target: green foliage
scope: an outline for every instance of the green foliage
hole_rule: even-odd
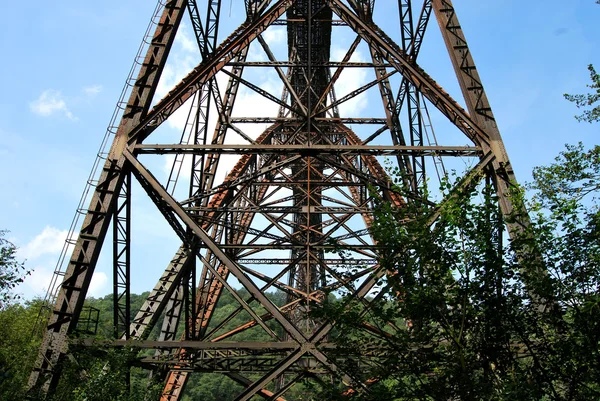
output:
[[[399,210],[382,201],[376,211],[373,229],[375,240],[385,249],[381,264],[388,272],[382,283],[382,292],[372,302],[362,303],[349,296],[325,304],[318,314],[336,321],[338,356],[356,355],[346,360],[344,371],[355,379],[371,383],[366,390],[356,390],[353,400],[508,400],[519,399],[587,400],[600,398],[600,295],[600,220],[596,196],[599,183],[600,160],[598,147],[586,151],[579,145],[568,147],[551,166],[536,169],[534,182],[530,187],[535,193],[534,201],[529,203],[533,222],[508,241],[495,192],[490,185],[483,185],[458,197],[448,198],[435,225],[429,226],[429,210],[409,204]],[[324,390],[321,399],[347,399],[339,383]],[[364,330],[365,325],[376,328],[380,334]],[[544,309],[540,307],[539,300],[546,300]]]
[[[30,274],[23,264],[17,260],[16,255],[17,247],[5,238],[7,231],[0,230],[0,310],[4,309],[15,300],[19,299],[18,295],[13,293],[14,288],[21,283],[22,283],[26,275]]]
[[[385,251],[381,263],[387,273],[379,285],[380,293],[364,303],[345,293],[340,299],[328,293],[322,308],[314,310],[315,318],[332,319],[336,325],[329,338],[338,348],[327,352],[328,358],[343,360],[342,369],[346,375],[369,384],[366,389],[353,389],[351,400],[587,400],[600,398],[600,217],[597,197],[600,174],[600,146],[587,150],[580,144],[567,147],[550,166],[537,168],[529,188],[535,194],[528,206],[533,221],[509,242],[493,186],[482,184],[446,201],[435,224],[429,225],[430,210],[411,203],[396,209],[381,200],[374,213],[373,236]],[[63,376],[53,400],[115,400],[138,401],[156,398],[163,385],[149,381],[146,372],[132,366],[140,356],[137,350],[72,349],[74,358],[64,361]],[[40,340],[27,334],[41,305],[37,304],[13,305],[0,312],[0,399],[19,399]],[[241,386],[221,374],[191,374],[183,400],[229,401],[239,394]],[[297,385],[285,395],[288,400],[348,400],[350,395],[341,381],[322,386],[308,382]],[[112,338],[112,296],[86,300],[87,304],[101,310],[98,337]],[[208,331],[239,307],[232,294],[223,293]],[[259,326],[232,336],[227,340],[258,341],[270,339]],[[244,310],[213,334],[220,335],[253,319]],[[138,308],[148,294],[132,295],[132,312]],[[266,294],[279,306],[286,302],[283,293]],[[259,314],[266,312],[255,303],[251,304]],[[240,289],[239,296],[248,299],[250,294]],[[547,300],[546,309],[540,308],[539,299]],[[272,329],[282,334],[275,322],[270,322]]]
[[[590,123],[600,121],[600,105],[596,105],[600,100],[600,76],[596,71],[593,65],[591,64],[587,66],[590,73],[591,84],[585,86],[592,90],[591,93],[585,94],[578,94],[574,95],[566,94],[563,96],[568,100],[575,103],[578,108],[584,108],[591,107],[588,109],[583,111],[583,114],[575,117],[579,121],[584,121]]]
[[[222,374],[195,374],[190,377],[190,381],[187,386],[182,399],[186,401],[198,400],[209,401],[234,400],[237,395],[244,389],[241,386]]]
[[[584,208],[588,205],[595,204],[596,199],[585,199],[595,197],[600,187],[600,146],[597,145],[587,151],[581,142],[576,145],[567,145],[565,150],[557,156],[554,163],[548,166],[534,168],[533,172],[534,182],[530,184],[529,188],[535,191],[536,195],[534,199],[541,207],[555,212],[555,217],[559,219],[562,212],[568,214],[572,208]]]
[[[85,300],[85,306],[94,308],[99,310],[100,312],[97,331],[95,337],[101,339],[110,339],[114,337],[113,320],[114,306],[113,299],[113,295],[110,294],[103,297],[97,298],[90,297]],[[140,294],[130,294],[131,312],[134,315],[139,310],[150,292],[145,292]],[[130,316],[130,320],[132,320],[134,316]]]
[[[99,346],[89,347],[70,346],[70,357],[61,362],[62,368],[61,375],[56,392],[45,401],[83,401],[106,400],[129,401],[157,400],[165,384],[149,379],[149,371],[136,367],[138,359],[147,351],[107,348]],[[11,305],[0,312],[0,400],[20,400],[26,398],[25,391],[27,380],[41,341],[41,333],[31,333],[32,328],[40,310],[48,312],[49,308],[43,308],[40,299],[21,305]],[[192,374],[183,396],[184,399],[202,399],[208,401],[219,401],[232,400],[242,391],[242,387],[222,374]],[[102,297],[86,299],[85,305],[100,310],[97,333],[93,337],[99,339],[111,339],[113,335],[113,294]],[[223,292],[212,320],[220,321],[240,306],[231,294]],[[228,340],[251,341],[263,341],[271,339],[259,326],[234,335]],[[218,333],[223,333],[252,320],[245,310],[233,318]],[[134,315],[149,294],[143,293],[139,295],[131,294],[131,310]],[[277,305],[285,303],[285,295],[279,292],[265,294]],[[44,396],[36,390],[28,395],[29,399],[42,400]],[[265,312],[257,303],[251,303],[260,315]],[[237,292],[243,298],[249,298],[248,292],[242,289]],[[274,322],[268,322],[272,329],[281,332]],[[159,330],[155,330],[148,339],[156,339]],[[291,394],[301,393],[300,388],[294,390]],[[214,321],[209,329],[214,328]]]
[[[22,399],[25,386],[33,363],[33,359],[37,354],[40,343],[40,337],[32,334],[32,328],[37,318],[42,304],[42,300],[33,300],[24,305],[16,304],[10,305],[0,312],[0,400],[17,400]]]
[[[590,74],[591,84],[586,85],[587,88],[591,89],[591,93],[585,94],[569,95],[571,94],[564,94],[564,97],[568,100],[575,103],[578,108],[584,108],[591,107],[588,109],[583,111],[583,114],[574,117],[579,121],[583,121],[591,123],[600,121],[600,105],[596,104],[600,101],[600,74],[597,73],[593,65],[589,63],[588,70]],[[600,4],[600,0],[596,0],[596,4]]]
[[[155,383],[148,380],[147,373],[138,370],[132,369],[132,365],[137,358],[139,350],[131,349],[104,349],[92,347],[77,349],[73,351],[74,358],[68,362],[65,367],[61,385],[51,401],[65,400],[74,401],[102,401],[106,400],[131,401],[159,400],[162,383]]]

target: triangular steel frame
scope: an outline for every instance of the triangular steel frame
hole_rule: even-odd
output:
[[[156,349],[156,355],[142,361],[152,366],[168,366],[162,400],[179,400],[189,371],[223,372],[244,388],[236,400],[248,400],[257,395],[266,399],[283,400],[285,394],[298,380],[332,374],[353,388],[367,387],[328,356],[331,322],[313,321],[307,314],[311,304],[321,302],[325,293],[342,287],[364,301],[386,272],[378,264],[378,247],[368,238],[374,200],[370,190],[400,208],[408,202],[426,201],[420,192],[425,181],[424,157],[473,156],[480,160],[449,195],[477,182],[484,173],[492,177],[503,215],[522,216],[507,226],[512,236],[528,224],[527,212],[513,203],[510,192],[516,180],[490,106],[451,0],[423,0],[417,24],[410,0],[399,0],[401,36],[399,45],[373,22],[373,0],[245,0],[247,20],[217,47],[221,1],[209,0],[204,22],[196,0],[164,0],[158,3],[156,27],[97,183],[55,301],[29,385],[51,392],[60,377],[59,363],[67,354],[103,243],[112,221],[114,263],[115,345]],[[132,175],[136,179],[183,242],[134,320],[129,325],[130,223]],[[437,19],[468,110],[446,93],[415,61],[431,14]],[[153,97],[185,11],[190,15],[203,61],[152,107]],[[420,99],[426,99],[473,143],[469,146],[427,146],[422,142]],[[176,201],[170,187],[177,182],[177,170],[164,186],[139,159],[144,154],[173,154],[180,166],[185,155],[193,158],[189,199]],[[375,80],[338,100],[332,87],[361,41],[369,48]],[[241,77],[251,42],[259,43],[284,86],[284,96],[274,95]],[[193,140],[183,140],[178,144],[146,144],[146,138],[188,101],[193,103]],[[280,105],[278,117],[236,118],[231,113],[241,84]],[[338,104],[375,86],[379,89],[386,118],[339,117]],[[237,312],[250,316],[247,324],[225,332],[209,325],[222,291],[229,291],[239,304]],[[341,63],[329,63],[329,49],[314,49],[331,43],[318,37],[329,35],[334,22],[351,28],[357,36]],[[279,21],[285,21],[291,35],[288,64],[277,60],[260,34]],[[323,256],[341,247],[361,256],[355,262],[365,264],[354,276],[340,276],[333,266],[341,261]],[[403,191],[396,190],[376,156],[393,156],[404,175]],[[228,153],[242,156],[222,183],[215,182],[219,156]],[[271,341],[247,342],[226,341],[252,327],[261,327]],[[236,127],[236,123],[271,123],[258,138],[252,138]],[[378,124],[382,127],[367,138],[361,138],[347,126],[351,124]],[[274,287],[288,294],[287,304],[277,306],[264,292]],[[412,117],[408,141],[402,131],[399,114],[404,104]],[[279,264],[282,268],[273,278],[249,265]],[[216,107],[218,117],[212,138],[208,138],[208,113]],[[247,300],[238,295],[227,278],[233,276],[249,293]],[[223,94],[215,81],[218,72],[226,74],[230,81]],[[243,139],[243,144],[227,144],[224,135],[229,129]],[[266,258],[263,250],[289,251],[289,258]],[[369,144],[384,132],[390,133],[389,145]],[[148,341],[149,332],[162,320],[159,340]],[[390,77],[398,73],[402,78],[397,95],[393,92]],[[341,199],[328,199],[325,189],[337,187]],[[364,230],[353,230],[353,216],[361,216]],[[292,194],[275,201],[273,193],[284,193],[279,187]],[[176,335],[180,321],[185,325],[183,340]],[[442,203],[431,205],[433,222]],[[246,372],[261,373],[259,380],[248,379]],[[252,225],[256,215],[264,219],[262,225]],[[302,42],[301,31],[311,39]]]

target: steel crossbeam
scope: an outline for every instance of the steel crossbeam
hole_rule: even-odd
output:
[[[477,184],[482,175],[489,174],[496,186],[503,214],[511,214],[515,206],[508,195],[515,178],[478,73],[451,0],[424,0],[417,21],[416,0],[399,0],[400,38],[394,42],[375,22],[374,0],[245,0],[246,18],[220,45],[221,0],[206,0],[204,11],[195,0],[159,0],[157,23],[94,193],[56,301],[29,384],[51,392],[60,377],[59,362],[67,355],[69,344],[153,349],[154,355],[145,354],[138,362],[166,381],[161,401],[181,400],[190,372],[221,372],[242,387],[236,401],[249,400],[256,396],[277,401],[293,400],[293,388],[301,379],[323,384],[325,375],[349,386],[349,393],[368,390],[370,384],[346,369],[332,341],[334,322],[327,318],[313,316],[312,309],[338,290],[348,292],[368,310],[379,297],[369,298],[386,275],[396,274],[379,265],[386,249],[372,237],[375,209],[382,200],[402,209],[408,202],[428,206],[430,224],[434,224],[445,204]],[[136,239],[131,236],[132,175],[182,242],[133,320],[130,301],[131,251]],[[115,341],[71,340],[111,220],[113,225],[114,317]],[[468,111],[443,89],[416,63],[431,16],[438,20]],[[202,61],[160,101],[153,97],[184,12],[189,14]],[[425,190],[427,160],[437,167],[442,157],[470,157],[479,160],[439,203],[431,200]],[[470,141],[470,145],[426,143],[426,102],[432,104]],[[184,104],[193,103],[179,143],[143,143],[146,139]],[[381,112],[374,116],[343,115],[344,106],[365,94],[382,98]],[[241,113],[235,106],[244,91],[279,109],[279,113]],[[164,185],[145,161],[163,155],[175,155],[174,165]],[[372,78],[356,82],[338,98],[336,91],[346,71],[367,70]],[[336,28],[353,31],[339,61],[331,60]],[[187,198],[177,199],[174,186],[186,176],[180,173],[186,157],[192,159]],[[353,354],[361,367],[377,362],[381,352],[376,347]],[[284,26],[287,53],[268,40],[269,28]],[[268,71],[281,83],[282,93],[275,93],[256,76]],[[386,338],[386,332],[368,322],[364,311],[360,325],[370,335]],[[234,307],[225,314],[217,313],[224,293],[233,297]],[[364,46],[368,50],[369,62],[351,60]],[[382,161],[403,172],[401,179],[390,176]],[[508,226],[512,234],[528,221],[524,210],[522,220]],[[236,341],[243,336],[260,333],[261,341]],[[262,55],[258,60],[249,50],[252,42]],[[222,162],[233,155],[240,156],[236,163]],[[262,124],[266,127],[257,137],[253,129]],[[220,85],[216,75],[227,77],[227,85]],[[406,106],[408,125],[399,115]],[[268,291],[278,290],[276,302]],[[158,339],[150,334],[159,325]],[[216,112],[216,123],[208,118]]]

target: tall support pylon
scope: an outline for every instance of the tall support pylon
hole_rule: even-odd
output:
[[[379,14],[374,0],[244,0],[245,15],[232,33],[222,39],[221,0],[160,0],[156,9],[146,51],[131,90],[68,263],[60,273],[63,277],[29,384],[47,392],[55,388],[60,377],[60,362],[68,355],[85,299],[111,220],[113,225],[115,345],[156,350],[140,360],[166,382],[161,401],[180,400],[191,373],[221,373],[240,386],[236,401],[249,400],[256,396],[272,400],[293,400],[297,382],[332,377],[350,387],[368,389],[368,385],[344,369],[332,340],[334,323],[311,313],[330,293],[345,290],[366,306],[386,272],[379,264],[384,251],[370,236],[376,202],[383,198],[399,209],[412,202],[427,205],[433,222],[445,200],[488,174],[496,187],[503,215],[514,213],[510,191],[516,180],[497,125],[451,0],[398,0],[395,27],[390,30],[390,12]],[[135,206],[131,194],[133,177],[167,221],[182,244],[165,262],[168,267],[155,269],[157,283],[136,315],[130,305],[131,272],[136,268],[130,251],[137,246],[130,228]],[[419,66],[418,60],[431,17],[438,21],[466,109]],[[159,101],[154,96],[186,13],[198,45],[199,64]],[[440,160],[450,160],[474,158],[474,165],[440,202],[428,198],[426,171],[439,170]],[[179,109],[187,110],[188,120],[178,143],[152,143],[153,135]],[[440,144],[430,134],[429,109],[447,118],[445,129],[463,134],[458,145],[444,135]],[[175,163],[168,177],[150,167],[150,159],[172,154]],[[523,209],[507,228],[512,235],[528,222]],[[234,300],[235,308],[217,314],[224,293]],[[402,172],[401,185],[394,185],[385,165]],[[189,177],[188,190],[182,195],[174,189]],[[359,355],[365,365],[376,356],[376,351]],[[239,104],[252,94],[261,106]],[[369,98],[369,107],[362,111],[355,102]],[[383,334],[365,323],[365,330],[375,336]],[[378,26],[378,16],[384,14],[384,27]],[[276,303],[271,292],[281,293]],[[150,333],[158,325],[158,338]],[[395,40],[386,31],[397,32]]]

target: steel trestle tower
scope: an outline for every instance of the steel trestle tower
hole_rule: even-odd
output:
[[[47,391],[56,387],[60,374],[59,363],[68,353],[69,342],[78,330],[86,294],[107,234],[112,228],[113,244],[115,345],[155,349],[155,354],[141,360],[151,368],[162,367],[165,383],[162,400],[179,400],[190,372],[217,372],[228,376],[242,387],[236,400],[248,400],[257,395],[265,399],[285,400],[286,392],[301,380],[332,376],[355,388],[367,386],[342,369],[331,353],[332,322],[314,319],[309,311],[331,292],[346,290],[365,303],[386,272],[379,265],[381,251],[370,235],[375,201],[382,198],[401,208],[409,202],[423,202],[430,207],[433,222],[442,203],[425,198],[424,184],[428,175],[444,175],[443,158],[471,157],[477,161],[449,193],[451,197],[487,174],[495,185],[503,215],[514,212],[509,190],[516,181],[482,83],[450,0],[432,0],[388,2],[399,16],[396,41],[377,25],[374,0],[245,0],[246,20],[220,43],[221,0],[161,0],[158,4],[123,101],[125,106],[108,129],[112,144],[91,184],[81,227],[68,239],[69,256],[59,270],[60,284],[51,295],[54,306],[29,384]],[[131,281],[131,248],[136,243],[131,234],[132,186],[137,181],[182,242],[139,311],[132,311],[129,297]],[[466,110],[437,84],[416,62],[430,18],[437,20],[464,99]],[[158,84],[185,13],[189,15],[202,61],[160,100],[154,99]],[[179,109],[188,111],[188,121],[178,143],[152,143],[152,134]],[[236,114],[235,106],[242,89],[258,95],[275,106],[273,113],[252,117]],[[447,118],[449,128],[465,135],[471,145],[438,144],[430,124],[429,109]],[[362,117],[344,107],[361,96],[374,94],[380,104],[377,116]],[[175,157],[171,174],[165,179],[148,167],[151,156],[164,154]],[[335,93],[348,70],[365,71],[366,82],[351,82],[354,86]],[[238,302],[234,311],[216,318],[219,298],[227,292]],[[191,166],[188,190],[183,196],[174,189],[188,160]],[[271,44],[265,35],[275,29],[288,40],[284,52]],[[385,160],[402,173],[403,181],[395,187],[383,166]],[[277,93],[259,82],[263,70],[277,76]],[[352,40],[337,59],[338,29]],[[250,330],[260,333],[264,341],[239,341],[240,335]],[[277,305],[265,294],[276,289],[286,295]],[[507,226],[510,234],[527,224],[526,212],[521,220]],[[234,165],[223,165],[224,154],[238,157]],[[230,321],[244,315],[246,323],[232,327]],[[147,339],[157,325],[161,330],[157,340]],[[250,46],[259,50],[263,58],[251,56]],[[262,127],[257,135],[251,127]],[[345,257],[336,255],[343,248]]]

